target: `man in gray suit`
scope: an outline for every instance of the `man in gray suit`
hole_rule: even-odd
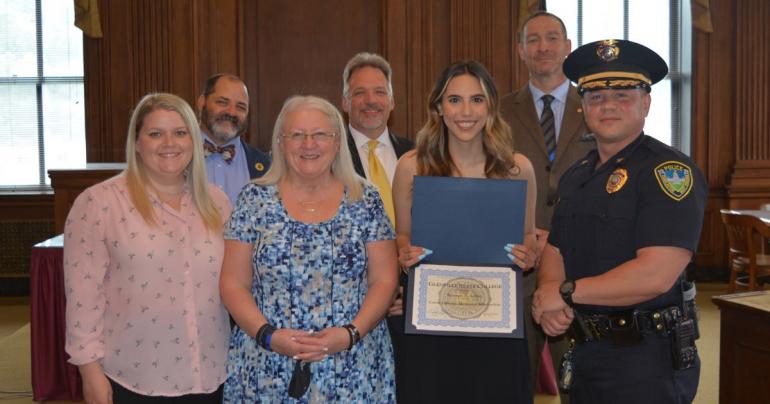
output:
[[[568,168],[595,147],[595,143],[587,131],[582,112],[579,95],[564,74],[562,68],[564,60],[571,50],[571,41],[567,38],[566,29],[562,20],[551,13],[539,12],[528,17],[522,26],[519,34],[518,53],[527,66],[529,73],[529,82],[517,91],[502,98],[501,103],[501,114],[512,129],[515,149],[528,157],[534,166],[537,181],[536,232],[540,249],[544,247],[550,227],[559,179]],[[546,337],[541,328],[535,324],[529,314],[536,283],[536,271],[529,271],[524,280],[526,329],[528,339],[532,380],[536,383],[539,370],[541,354]],[[557,373],[562,356],[568,347],[564,336],[560,339],[547,338]],[[566,397],[562,395],[562,402],[566,402]]]

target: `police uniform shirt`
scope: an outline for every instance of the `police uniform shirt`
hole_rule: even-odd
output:
[[[565,173],[559,184],[558,200],[548,241],[559,249],[564,261],[566,278],[575,280],[602,274],[636,257],[638,249],[653,246],[670,246],[684,248],[696,253],[703,219],[707,188],[703,175],[687,156],[653,138],[642,134],[628,146],[597,168],[598,152],[594,150]],[[634,306],[644,311],[680,303],[678,281],[666,294]],[[580,311],[588,313],[600,313],[626,309],[622,307],[583,306]]]

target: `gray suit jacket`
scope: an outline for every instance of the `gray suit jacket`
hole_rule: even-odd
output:
[[[501,99],[501,115],[512,128],[515,150],[527,156],[533,165],[537,182],[536,227],[549,230],[556,200],[556,193],[559,181],[564,172],[596,146],[592,137],[586,135],[588,131],[584,119],[580,99],[574,86],[570,86],[557,144],[556,155],[554,162],[549,161],[544,138],[528,84]]]

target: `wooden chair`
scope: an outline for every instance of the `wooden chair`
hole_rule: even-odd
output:
[[[751,291],[761,289],[763,284],[770,281],[770,250],[766,253],[763,246],[770,238],[770,227],[758,218],[750,215],[745,215],[732,210],[722,209],[720,213],[727,232],[729,244],[729,255],[730,277],[728,288],[728,293],[733,293],[738,285],[744,287]]]

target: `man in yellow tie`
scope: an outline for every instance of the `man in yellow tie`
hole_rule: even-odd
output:
[[[342,109],[347,113],[349,120],[347,139],[356,171],[378,187],[387,212],[395,226],[395,218],[391,190],[391,186],[398,158],[415,146],[410,139],[396,136],[388,127],[388,118],[394,107],[394,101],[392,87],[392,71],[388,62],[377,54],[362,52],[352,57],[345,66],[343,77]],[[387,320],[394,348],[396,363],[396,382],[398,387],[401,363],[399,346],[404,334],[404,324],[401,294],[404,288],[400,288],[399,294],[390,310]],[[407,281],[403,275],[401,281],[402,287]]]

